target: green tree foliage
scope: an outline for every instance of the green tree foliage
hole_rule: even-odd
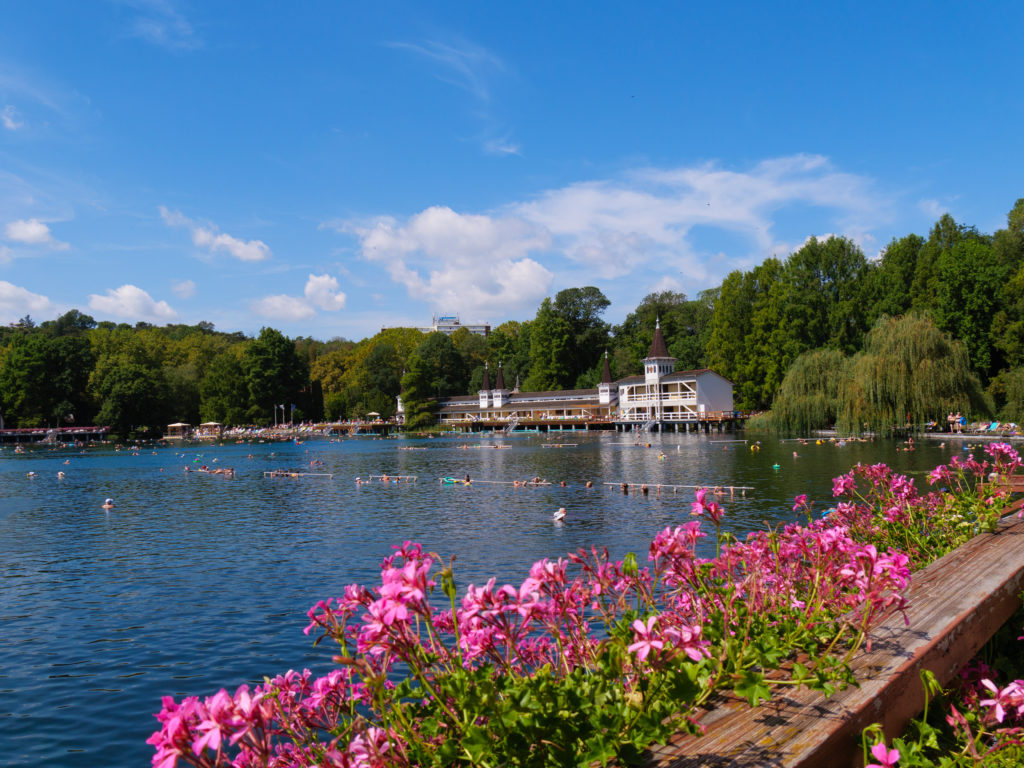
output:
[[[414,353],[419,360],[421,374],[426,376],[426,389],[432,397],[441,397],[466,394],[468,390],[468,378],[463,360],[450,337],[440,332],[434,332],[427,335],[423,342],[418,346]],[[417,379],[417,385],[423,384]]]
[[[882,315],[899,316],[910,310],[913,299],[913,289],[919,254],[925,243],[924,239],[917,235],[912,234],[899,239],[893,239],[883,251],[880,261],[871,272],[871,292],[873,296],[873,307],[869,318],[872,322]]]
[[[783,302],[786,294],[781,282],[783,266],[779,259],[769,258],[749,272],[736,271],[727,276],[720,289],[711,320],[710,338],[707,347],[707,365],[733,382],[736,407],[747,410],[758,410],[767,408],[781,382],[790,361],[799,352],[788,343],[783,320],[786,308]]]
[[[250,405],[247,415],[250,421],[265,424],[274,422],[274,405],[285,405],[285,416],[290,416],[290,406],[300,399],[302,391],[308,380],[309,372],[305,362],[298,354],[293,343],[277,330],[264,327],[257,338],[246,347],[242,361],[242,366],[249,396]]]
[[[686,294],[669,291],[647,294],[634,312],[627,315],[622,324],[613,329],[614,356],[612,360],[613,375],[629,375],[642,370],[642,361],[649,351],[655,325],[659,321],[671,355],[677,358],[677,370],[692,370],[706,367],[706,351],[710,338],[714,308],[717,291],[705,291],[695,301],[687,300]],[[594,369],[599,377],[601,364],[599,360]]]
[[[565,318],[556,312],[550,298],[545,298],[530,326],[530,371],[523,385],[525,391],[543,391],[565,389],[571,387],[570,378],[574,378],[575,371],[570,367],[571,361],[570,349],[572,344],[570,324]]]
[[[248,423],[247,414],[249,403],[249,393],[243,366],[243,357],[247,342],[232,346],[213,359],[206,369],[200,383],[201,404],[200,411],[201,422],[213,421],[232,426]]]
[[[835,425],[842,408],[842,396],[846,389],[850,366],[848,358],[839,350],[823,348],[804,353],[798,356],[787,372],[773,405],[769,423],[773,429],[788,433],[805,434]]]
[[[410,356],[407,362],[407,371],[401,382],[403,403],[405,411],[405,421],[407,429],[421,429],[434,423],[434,392],[431,367],[416,351]]]
[[[999,367],[998,353],[993,347],[991,335],[992,321],[1004,284],[1010,276],[1006,266],[998,262],[992,247],[980,239],[972,238],[959,240],[953,247],[940,253],[936,265],[938,277],[936,302],[932,314],[939,328],[965,343],[974,371],[985,379]]]
[[[1024,367],[1018,367],[1002,372],[996,376],[988,389],[988,393],[994,402],[996,408],[997,416],[1000,420],[1020,424],[1024,423]]]
[[[611,303],[597,287],[588,286],[581,288],[571,288],[558,291],[550,308],[556,316],[565,321],[572,342],[567,351],[566,372],[563,381],[563,388],[579,387],[578,379],[596,366],[608,347],[610,326],[600,318]]]
[[[124,438],[139,430],[161,429],[167,422],[167,385],[158,371],[129,360],[123,360],[118,364],[110,366],[106,374],[94,383],[95,390],[102,403],[97,419],[99,423],[111,426],[114,432]]]
[[[868,264],[861,250],[850,239],[832,236],[823,241],[813,237],[787,259],[781,278],[784,288],[783,300],[786,308],[783,318],[787,339],[792,349],[802,351],[819,347],[830,347],[848,354],[860,348],[864,334],[867,330],[864,308],[868,292]]]
[[[517,377],[525,381],[530,369],[530,322],[507,321],[492,330],[487,339],[489,350],[487,359],[493,367],[497,364],[501,365],[506,385],[511,390]]]
[[[869,334],[863,352],[854,357],[841,399],[842,409],[837,420],[837,428],[844,432],[858,433],[865,427],[883,434],[895,426],[920,425],[932,420],[941,421],[949,411],[988,415],[992,408],[971,368],[965,346],[945,334],[927,317],[912,314],[899,318],[881,318]]]
[[[93,406],[87,388],[89,375],[93,366],[93,355],[88,339],[80,336],[65,336],[55,337],[42,333],[14,335],[0,366],[0,393],[6,425],[23,427],[44,426],[65,426],[74,421],[89,423],[93,413]]]

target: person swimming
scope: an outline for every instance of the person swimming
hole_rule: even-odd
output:
[[[101,508],[106,509],[110,509],[114,508],[114,500],[111,498],[106,498]]]

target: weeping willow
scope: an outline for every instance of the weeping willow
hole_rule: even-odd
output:
[[[991,407],[970,367],[965,347],[938,329],[930,319],[915,314],[898,318],[882,317],[869,334],[863,351],[853,358],[840,393],[841,407],[837,415],[836,428],[843,432],[858,432],[865,428],[883,435],[895,427],[919,428],[932,419],[943,425],[948,412],[989,416]]]
[[[772,429],[782,432],[803,434],[835,425],[841,406],[840,398],[849,369],[849,361],[840,351],[831,349],[817,349],[805,353],[796,358],[788,370],[773,404],[769,424]]]

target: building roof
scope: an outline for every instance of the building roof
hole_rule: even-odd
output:
[[[733,383],[708,367],[701,369],[694,369],[682,371],[676,371],[661,377],[660,382],[670,382],[689,379],[694,379],[709,373],[719,377],[730,383]],[[646,379],[644,375],[634,375],[617,380],[616,384],[625,385],[644,383]]]
[[[499,365],[495,389],[500,390],[505,390],[505,385],[503,375],[502,365],[499,361]]]
[[[609,364],[608,359],[608,353],[606,349],[604,356],[602,376],[601,381],[602,384],[611,384],[612,382]]]
[[[517,407],[556,406],[564,404],[576,406],[583,405],[598,405],[598,390],[594,388],[543,392],[522,392],[512,393],[504,402],[502,406],[490,406],[505,410],[511,410]],[[441,411],[445,412],[475,410],[480,410],[479,398],[470,395],[442,398],[439,402]]]
[[[490,390],[489,373],[489,368],[485,362],[485,368],[481,390]]]
[[[665,359],[670,357],[664,337],[660,328],[660,320],[657,319],[651,346],[648,354],[647,359],[656,359],[660,358]]]

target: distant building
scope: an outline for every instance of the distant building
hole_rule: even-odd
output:
[[[489,335],[491,328],[489,324],[462,324],[459,315],[434,315],[432,318],[432,325],[428,327],[422,327],[417,329],[425,333],[440,332],[450,335],[461,328],[465,328],[472,333],[485,336]]]
[[[735,420],[731,382],[710,369],[674,371],[675,358],[670,356],[659,323],[655,329],[649,354],[644,360],[644,374],[612,381],[606,352],[600,385],[596,388],[542,392],[523,392],[506,389],[502,368],[499,364],[496,387],[491,388],[489,370],[485,369],[482,388],[476,395],[458,396],[438,399],[441,423],[457,427],[481,423],[504,423],[509,426],[572,421],[613,424],[620,428],[688,428],[711,422],[731,422]]]

